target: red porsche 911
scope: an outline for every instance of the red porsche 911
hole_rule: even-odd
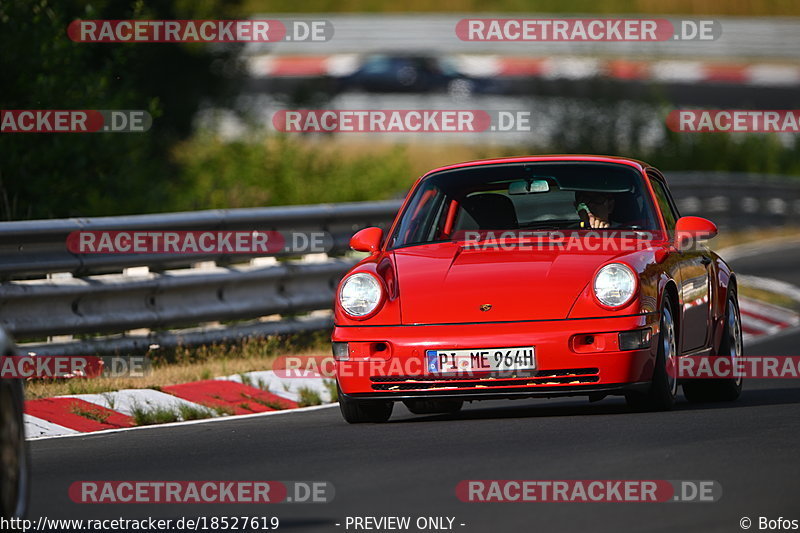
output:
[[[648,164],[630,159],[601,156],[539,156],[470,162],[436,169],[417,180],[387,234],[379,228],[365,228],[351,238],[351,248],[371,254],[346,273],[336,292],[333,346],[342,416],[350,423],[388,421],[395,401],[403,401],[413,414],[456,413],[466,400],[584,395],[593,400],[621,394],[635,410],[667,410],[675,404],[679,384],[678,359],[696,356],[741,357],[742,337],[735,276],[730,267],[700,241],[716,236],[717,226],[701,217],[681,217],[662,174]],[[725,379],[686,380],[681,384],[688,401],[736,400],[742,389],[741,377]]]

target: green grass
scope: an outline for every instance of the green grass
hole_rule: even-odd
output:
[[[251,387],[255,387],[256,385],[254,384],[252,379],[248,374],[244,373],[240,373],[239,376],[243,385],[246,385]]]
[[[205,407],[207,407],[216,413],[217,416],[226,416],[233,415],[235,412],[234,408],[226,405],[210,404]]]
[[[210,410],[204,407],[200,407],[192,405],[183,404],[178,407],[178,413],[181,419],[185,421],[190,420],[195,420],[212,418],[215,414]]]
[[[299,407],[304,407],[320,405],[323,403],[320,394],[316,391],[312,389],[306,387],[302,387],[298,389],[299,401],[298,403]]]
[[[338,401],[338,389],[337,384],[335,380],[327,380],[327,379],[322,382],[327,389],[329,393],[331,398],[331,402],[334,403]]]
[[[144,406],[134,405],[132,409],[132,415],[135,426],[141,426],[161,424],[175,422],[181,420],[180,409],[160,406]]]
[[[350,201],[372,201],[389,198],[405,191],[413,181],[408,160],[402,148],[395,147],[373,148],[345,158],[340,151],[330,147],[326,148],[289,137],[255,132],[251,140],[245,141],[225,142],[207,133],[200,133],[176,147],[175,158],[183,170],[175,192],[176,210],[186,210],[345,202]]]
[[[181,404],[176,407],[152,406],[143,407],[139,405],[135,405],[132,411],[135,425],[140,426],[161,424],[181,421],[205,419],[212,418],[216,416],[220,416],[233,414],[234,410],[230,407],[226,406],[218,406],[214,405],[200,406]]]
[[[800,311],[800,306],[796,300],[783,294],[769,291],[762,289],[750,287],[744,283],[740,283],[739,290],[739,294],[744,297],[750,298],[797,311]]]
[[[259,378],[254,380],[252,376],[244,373],[239,374],[243,384],[251,387],[259,389],[266,392],[269,392],[269,383],[265,379]]]
[[[243,393],[242,396],[248,400],[272,409],[277,410],[282,410],[287,409],[288,405],[280,401],[261,398],[256,397],[248,395]]]
[[[105,399],[109,409],[110,409],[114,410],[116,401],[116,396],[109,392],[105,392],[107,393],[102,393],[101,396]]]
[[[70,407],[70,412],[79,416],[101,423],[105,423],[109,417],[110,413],[99,408],[89,408],[77,403],[73,403]]]
[[[197,346],[180,346],[172,348],[161,347],[147,352],[154,372],[166,366],[177,364],[194,364],[208,362],[238,362],[253,359],[260,359],[308,351],[329,351],[330,330],[322,331],[248,338],[228,343],[219,343]],[[195,379],[210,379],[219,375],[207,368],[203,368]],[[241,377],[246,373],[236,370]],[[221,372],[225,368],[216,370]]]

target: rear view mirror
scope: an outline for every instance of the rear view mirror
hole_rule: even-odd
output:
[[[544,193],[549,192],[550,188],[549,183],[543,179],[535,179],[531,180],[522,180],[510,182],[508,191],[509,195],[514,195],[538,193]]]
[[[693,216],[680,217],[676,223],[675,231],[676,247],[683,248],[687,244],[696,241],[710,239],[717,235],[718,231],[717,226],[712,222],[704,218]]]
[[[357,251],[374,253],[379,250],[383,234],[383,229],[376,227],[370,227],[358,231],[350,240],[350,246],[353,250]]]

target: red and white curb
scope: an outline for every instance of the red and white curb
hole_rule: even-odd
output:
[[[298,408],[302,389],[316,392],[324,404],[331,403],[332,398],[324,380],[315,378],[279,378],[271,371],[244,373],[244,382],[241,374],[189,383],[162,387],[161,390],[145,389],[128,389],[97,394],[70,395],[26,401],[24,419],[28,439],[79,434],[107,430],[115,430],[135,427],[133,415],[136,409],[165,409],[176,411],[182,406],[205,411],[217,418],[214,408],[237,415],[276,412]],[[91,412],[91,417],[83,416]]]
[[[739,299],[744,340],[756,341],[759,337],[772,336],[784,330],[800,326],[800,314],[784,307],[741,297]],[[744,286],[769,292],[787,297],[800,304],[800,288],[792,284],[775,279],[749,275],[739,275],[739,282]]]
[[[782,307],[739,296],[739,302],[743,334],[743,340],[746,342],[765,335],[774,335],[782,330],[800,325],[800,315],[792,310]]]
[[[711,83],[718,82],[760,86],[800,86],[800,66],[792,64],[758,64],[680,60],[657,60],[649,61],[572,56],[550,57],[524,57],[462,54],[451,57],[460,72],[473,77],[536,77],[546,79],[562,79],[577,80],[598,77],[604,77],[628,81],[635,80],[678,83]],[[274,77],[345,76],[357,71],[361,60],[357,54],[334,54],[316,56],[258,55],[249,57],[247,61],[249,74],[254,78]]]

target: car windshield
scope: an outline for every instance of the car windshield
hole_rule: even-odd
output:
[[[409,202],[389,243],[390,248],[429,243],[463,239],[466,232],[532,230],[587,230],[591,228],[586,218],[588,212],[605,219],[604,230],[655,230],[659,228],[652,203],[639,172],[625,164],[586,162],[526,162],[522,163],[494,164],[446,170],[432,174],[424,179]]]

